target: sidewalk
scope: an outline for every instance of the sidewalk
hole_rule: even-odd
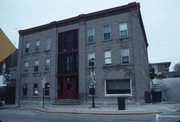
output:
[[[116,105],[96,105],[96,108],[91,108],[91,105],[49,105],[45,105],[44,109],[41,108],[41,106],[36,107],[32,106],[23,106],[19,108],[21,109],[29,109],[36,110],[44,112],[55,113],[75,114],[87,114],[112,115],[127,115],[132,114],[136,115],[141,114],[153,114],[164,113],[168,113],[180,111],[180,103],[178,104],[171,104],[155,103],[157,104],[153,104],[135,105],[126,105],[126,109],[124,110],[118,110],[118,106]],[[8,107],[8,105],[7,105],[3,107]]]

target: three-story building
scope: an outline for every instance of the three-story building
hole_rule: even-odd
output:
[[[96,12],[87,14],[82,14],[78,16],[59,21],[55,21],[48,24],[43,25],[24,30],[19,31],[20,36],[19,47],[18,66],[19,72],[18,79],[19,85],[17,85],[17,96],[20,95],[20,102],[26,104],[33,104],[41,102],[42,96],[42,80],[46,80],[45,87],[45,100],[51,104],[60,102],[61,103],[66,102],[75,103],[79,102],[82,103],[86,103],[90,102],[91,98],[89,87],[92,77],[91,68],[89,65],[89,60],[93,58],[95,59],[94,74],[96,81],[95,88],[96,102],[101,103],[115,103],[118,96],[126,97],[130,100],[135,101],[143,100],[144,94],[145,91],[149,90],[148,56],[147,49],[148,45],[140,11],[140,4],[135,2],[126,5]]]

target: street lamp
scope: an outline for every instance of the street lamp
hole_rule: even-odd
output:
[[[93,58],[92,57],[89,61],[89,66],[91,66],[91,71],[92,69],[91,74],[91,81],[90,85],[92,88],[91,87],[92,91],[92,108],[95,108],[94,96],[95,94],[95,81],[94,68],[94,63],[95,59]]]
[[[43,90],[42,103],[42,107],[44,110],[44,92],[45,88],[46,78],[43,78],[41,82],[42,84],[42,89],[43,87],[42,91]]]

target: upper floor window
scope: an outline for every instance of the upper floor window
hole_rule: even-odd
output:
[[[24,72],[28,72],[29,64],[28,60],[27,62],[26,60],[24,63]]]
[[[45,50],[50,50],[51,48],[51,38],[46,38],[45,41]]]
[[[45,71],[49,71],[50,69],[50,59],[48,58],[46,59],[45,60]]]
[[[3,63],[2,66],[2,73],[5,73],[6,71],[6,63]]]
[[[110,40],[111,36],[110,38],[111,34],[111,30],[110,26],[104,26],[104,40]]]
[[[89,65],[90,67],[89,62],[92,58],[95,59],[95,53],[88,53],[87,57],[88,55],[87,59],[88,58],[87,62],[88,60],[87,64],[88,62],[88,67]]]
[[[34,72],[38,72],[39,66],[39,62],[40,61],[36,60],[34,62]]]
[[[95,40],[95,36],[94,38],[95,33],[95,29],[93,28],[89,28],[87,31],[87,38],[88,42],[94,42]]]
[[[40,49],[40,40],[36,40],[35,43],[35,51],[39,51]]]
[[[110,51],[105,51],[104,53],[105,65],[108,65],[112,63],[111,56],[111,51],[109,50]]]
[[[119,26],[120,34],[120,38],[127,38],[128,36],[128,29],[127,22],[123,22],[125,23],[120,23]]]
[[[129,64],[130,62],[129,53],[129,49],[127,48],[123,49],[122,48],[121,53],[122,63],[125,64]]]
[[[28,41],[25,45],[25,53],[29,53],[30,43]]]

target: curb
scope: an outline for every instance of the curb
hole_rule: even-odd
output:
[[[35,108],[21,108],[24,109],[29,109],[38,111],[43,112],[51,113],[64,114],[84,114],[99,115],[137,115],[152,114],[159,114],[164,112],[134,112],[120,113],[110,113],[106,112],[108,113],[104,112],[62,112],[54,111],[46,110]],[[20,107],[19,109],[21,109]]]

